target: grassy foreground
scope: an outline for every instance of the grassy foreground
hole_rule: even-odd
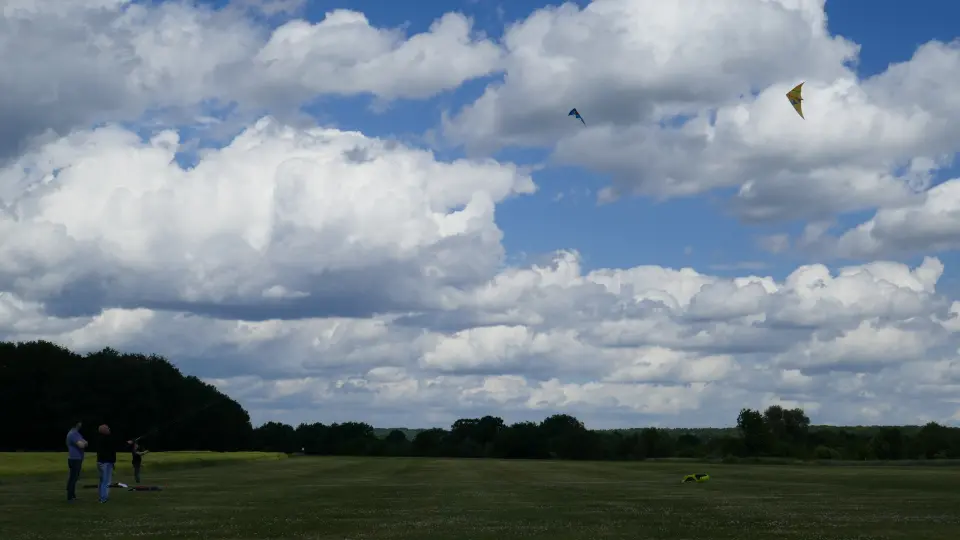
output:
[[[144,483],[164,485],[162,492],[132,492],[112,490],[109,504],[97,505],[94,490],[79,490],[80,501],[66,504],[63,478],[29,481],[11,476],[0,481],[0,527],[4,540],[51,538],[91,539],[122,538],[448,540],[685,539],[852,539],[955,540],[960,526],[960,473],[957,469],[714,465],[702,471],[685,464],[362,458],[301,458],[183,469],[144,470]],[[683,473],[709,472],[714,479],[704,485],[679,484]],[[80,484],[95,482],[94,467],[86,463]]]
[[[148,454],[144,459],[144,466],[162,468],[184,466],[202,466],[206,464],[218,464],[228,462],[286,458],[286,454],[262,452],[241,452],[231,453],[186,451],[188,452],[161,452]],[[61,473],[66,470],[67,452],[12,452],[10,453],[0,453],[0,477]],[[121,475],[132,475],[132,468],[129,453],[118,453],[117,472]],[[85,459],[84,467],[92,477],[96,476],[96,455],[90,452]]]

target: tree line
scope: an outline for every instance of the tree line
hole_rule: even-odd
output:
[[[116,434],[130,438],[143,435],[142,444],[153,450],[254,450],[321,455],[408,456],[525,459],[628,460],[674,457],[727,459],[767,457],[830,460],[880,460],[960,458],[960,429],[931,422],[923,426],[877,426],[855,427],[815,426],[801,408],[787,409],[774,405],[762,411],[741,409],[734,428],[670,429],[649,427],[636,429],[590,430],[573,415],[555,414],[539,422],[508,423],[496,416],[459,419],[448,428],[379,430],[364,422],[286,424],[272,421],[253,429],[248,413],[235,401],[195,377],[183,375],[163,357],[120,353],[110,348],[83,356],[48,342],[25,343],[0,343],[0,410],[7,412],[0,434],[0,451],[62,451],[64,434],[75,421],[83,421],[90,435],[100,423],[108,423]]]
[[[960,458],[960,429],[929,423],[923,426],[877,426],[850,428],[827,426],[811,426],[808,418],[801,409],[787,409],[774,405],[761,412],[745,408],[739,414],[736,428],[728,430],[691,430],[648,427],[639,429],[589,430],[575,416],[555,414],[538,423],[522,422],[507,425],[501,417],[489,416],[456,420],[449,429],[435,428],[417,431],[411,438],[404,430],[395,429],[380,437],[372,426],[358,422],[327,425],[316,423],[294,426],[270,421],[254,430],[254,446],[257,450],[318,455],[416,456],[435,457],[594,460],[637,460],[673,457],[726,459],[737,458],[782,458],[828,460],[913,460]]]
[[[144,446],[153,450],[179,450],[198,449],[233,451],[250,448],[253,430],[248,413],[242,406],[210,385],[192,376],[185,376],[167,360],[156,355],[122,354],[110,348],[82,356],[52,343],[39,341],[26,343],[0,343],[0,407],[2,422],[0,429],[0,451],[65,451],[65,437],[67,430],[79,421],[85,425],[81,431],[93,440],[97,425],[108,424],[114,434],[123,439],[140,438]]]

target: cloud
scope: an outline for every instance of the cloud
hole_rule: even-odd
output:
[[[0,340],[48,339],[82,351],[108,347],[167,355],[185,371],[212,382],[251,409],[255,421],[367,420],[377,425],[444,425],[461,416],[493,413],[514,421],[570,411],[596,427],[619,425],[725,425],[743,406],[802,405],[821,423],[956,421],[960,373],[960,304],[941,290],[946,265],[934,256],[910,267],[888,255],[954,248],[957,179],[926,189],[960,142],[953,80],[960,71],[957,45],[929,42],[906,61],[863,81],[850,70],[859,47],[827,32],[822,0],[695,1],[668,8],[661,2],[597,0],[582,10],[570,4],[538,11],[508,28],[500,44],[474,33],[469,19],[448,13],[418,36],[375,27],[360,13],[338,9],[317,23],[293,18],[274,28],[257,21],[296,12],[299,2],[271,2],[253,16],[249,1],[214,10],[189,3],[73,2],[7,2],[0,24],[0,55],[8,72],[0,91]],[[784,275],[765,260],[713,268],[743,275],[726,278],[688,267],[585,268],[576,249],[560,250],[543,263],[511,262],[495,217],[501,202],[538,191],[529,171],[491,159],[440,160],[436,154],[397,141],[304,123],[295,111],[318,95],[372,94],[382,99],[422,99],[499,70],[506,74],[477,100],[443,119],[445,136],[478,152],[509,146],[549,146],[556,162],[572,162],[614,174],[601,200],[636,193],[664,199],[738,187],[729,208],[745,221],[808,220],[799,238],[773,233],[758,240],[769,251],[880,259],[839,267],[809,261]],[[190,132],[199,125],[227,134],[218,147],[199,150],[190,167],[179,158],[198,147]],[[877,208],[866,223],[833,237],[838,212]],[[782,95],[805,79],[807,120],[796,117]],[[586,115],[586,127],[564,116],[573,105]],[[583,190],[567,187],[564,203]]]
[[[271,92],[290,92],[289,99],[303,101],[319,93],[351,95],[368,92],[387,99],[429,97],[440,91],[456,88],[464,81],[491,73],[498,65],[500,49],[489,41],[473,41],[470,21],[460,14],[447,14],[433,24],[428,32],[406,39],[396,31],[384,31],[372,27],[362,13],[344,10],[330,12],[321,23],[312,24],[305,21],[293,21],[277,29],[253,59],[258,71],[256,86]]]
[[[233,0],[230,5],[258,12],[268,17],[277,15],[296,14],[302,12],[306,5],[306,0]]]
[[[486,145],[551,143],[572,128],[565,113],[574,103],[580,112],[590,111],[590,125],[626,127],[671,115],[689,113],[725,101],[736,101],[736,96],[801,73],[831,77],[846,73],[841,64],[856,55],[856,45],[828,35],[824,29],[825,17],[817,2],[791,2],[793,8],[776,1],[742,1],[719,4],[707,1],[693,1],[675,7],[650,1],[598,0],[581,9],[573,4],[543,8],[508,29],[504,37],[506,82],[489,86],[480,99],[463,110],[447,125],[449,135],[473,144]],[[793,46],[783,47],[787,34]]]
[[[788,234],[778,234],[762,236],[757,238],[757,244],[764,250],[773,254],[778,254],[786,252],[790,247],[790,238]]]
[[[488,279],[447,295],[444,306],[422,311],[416,325],[400,312],[363,318],[321,317],[243,322],[170,311],[115,308],[91,317],[57,318],[12,293],[0,298],[0,334],[9,339],[53,339],[72,347],[90,349],[105,345],[166,353],[185,370],[210,380],[254,409],[255,418],[306,418],[304,410],[330,410],[321,415],[326,421],[364,418],[380,425],[446,423],[461,415],[495,412],[513,420],[562,411],[573,412],[597,427],[623,418],[674,425],[730,424],[740,407],[801,403],[821,422],[868,421],[872,410],[893,404],[883,422],[913,422],[925,414],[946,421],[953,412],[950,389],[957,385],[958,308],[935,291],[944,266],[931,257],[915,268],[889,261],[832,270],[820,265],[799,267],[782,281],[756,276],[729,278],[653,266],[583,271],[576,253],[559,253],[551,265],[504,268]],[[929,388],[920,401],[914,384]]]
[[[960,179],[950,179],[928,190],[922,202],[910,206],[879,209],[872,218],[836,236],[824,234],[807,243],[807,250],[831,256],[858,258],[950,251],[960,248]]]
[[[810,341],[777,356],[773,361],[778,365],[803,371],[814,372],[847,371],[857,373],[878,370],[885,366],[909,362],[915,359],[925,357],[930,349],[934,348],[937,344],[934,325],[927,325],[923,328],[905,329],[887,325],[880,327],[869,321],[863,321],[857,328],[830,336],[825,341],[815,334]]]
[[[174,161],[178,140],[176,132],[163,132],[146,141],[116,126],[76,133],[28,153],[0,172],[0,189],[7,212],[0,217],[0,260],[0,287],[64,316],[94,314],[107,307],[166,309],[245,319],[294,318],[324,315],[365,316],[378,312],[439,307],[445,302],[445,291],[484,282],[495,273],[502,257],[501,234],[493,219],[495,204],[513,195],[534,192],[534,182],[511,166],[489,161],[437,162],[431,153],[354,133],[320,128],[297,130],[265,118],[239,135],[229,146],[205,153],[194,167],[185,170]],[[360,148],[367,158],[359,163],[349,155]]]
[[[508,29],[505,38],[505,81],[490,84],[480,98],[445,118],[445,136],[479,153],[511,145],[552,147],[554,162],[581,165],[612,175],[613,183],[598,194],[603,202],[633,194],[662,198],[689,196],[724,188],[740,188],[727,206],[744,222],[825,219],[838,213],[914,204],[929,185],[930,175],[960,148],[960,129],[950,119],[960,114],[960,104],[951,91],[960,81],[960,45],[931,42],[922,46],[909,61],[892,65],[882,74],[861,81],[852,69],[860,47],[828,31],[823,0],[741,0],[726,2],[693,1],[675,5],[652,1],[598,0],[581,9],[572,4],[541,9]],[[785,92],[803,80],[806,120],[800,119],[786,101]],[[571,123],[564,113],[574,105],[589,120],[586,127]]]
[[[472,33],[470,20],[452,13],[436,21],[427,32],[407,37],[400,30],[374,28],[362,13],[336,9],[316,24],[295,18],[274,29],[261,25],[243,9],[214,9],[189,2],[135,3],[125,0],[100,0],[93,2],[18,0],[6,3],[0,19],[0,62],[5,67],[0,89],[0,158],[8,158],[25,149],[33,139],[49,140],[94,123],[137,120],[145,115],[185,119],[208,107],[233,103],[239,106],[235,113],[255,114],[264,109],[291,116],[304,102],[322,95],[372,94],[382,99],[425,98],[496,70],[501,50],[493,43]],[[296,6],[273,2],[260,7],[275,15],[277,9]]]

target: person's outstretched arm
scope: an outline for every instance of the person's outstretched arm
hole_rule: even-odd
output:
[[[79,432],[75,432],[70,435],[70,439],[72,443],[78,448],[84,451],[88,445],[87,441],[83,437]]]

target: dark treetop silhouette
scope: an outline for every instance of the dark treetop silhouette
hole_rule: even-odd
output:
[[[874,426],[842,427],[812,425],[802,410],[773,406],[764,411],[741,409],[735,427],[691,429],[642,428],[615,430],[590,430],[574,417],[558,413],[538,423],[522,422],[511,425],[494,416],[456,420],[449,429],[381,430],[360,422],[302,424],[296,427],[272,421],[253,429],[247,412],[235,401],[195,377],[182,375],[169,361],[154,355],[122,354],[110,348],[83,356],[49,342],[0,343],[0,410],[18,412],[6,415],[0,434],[0,451],[64,451],[64,434],[79,417],[88,428],[107,422],[116,433],[139,434],[152,450],[259,450],[309,454],[520,458],[533,459],[627,460],[666,457],[716,458],[785,457],[808,459],[917,459],[960,458],[960,429],[937,425],[888,427]]]

